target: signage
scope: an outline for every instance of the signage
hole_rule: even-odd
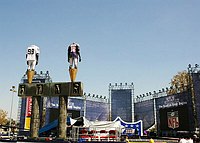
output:
[[[168,127],[174,129],[179,127],[179,122],[178,111],[174,111],[170,112],[167,112],[168,123]]]
[[[31,97],[27,97],[26,102],[26,109],[25,122],[25,127],[24,128],[28,130],[30,130],[30,124],[31,118],[32,104],[32,98]]]
[[[18,96],[22,97],[35,96],[82,96],[83,94],[83,84],[80,82],[54,82],[52,83],[33,83],[31,84],[27,83],[19,84],[18,91]]]

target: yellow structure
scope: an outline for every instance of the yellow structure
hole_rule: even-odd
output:
[[[74,82],[76,78],[77,70],[76,68],[70,68],[69,70],[71,81],[72,82]]]
[[[149,143],[154,143],[154,140],[151,138],[149,141]]]
[[[31,70],[28,70],[27,76],[28,80],[28,82],[29,84],[33,82],[32,81],[35,71]]]
[[[25,120],[25,127],[24,127],[26,130],[30,130],[30,127],[31,117],[26,117]]]

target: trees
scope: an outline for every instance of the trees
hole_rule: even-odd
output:
[[[1,109],[0,110],[0,125],[6,125],[8,121],[7,118],[7,114],[9,114],[5,111]]]
[[[178,72],[178,74],[173,77],[170,84],[171,84],[171,87],[168,92],[169,95],[174,94],[180,93],[186,91],[188,87],[189,84],[189,80],[190,76],[187,71],[181,71],[183,72]]]

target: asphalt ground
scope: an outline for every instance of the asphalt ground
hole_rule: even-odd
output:
[[[178,143],[178,140],[154,140],[154,143],[173,143]],[[37,143],[45,143],[43,142],[50,143],[73,143],[75,142],[63,141],[37,141]],[[153,143],[153,142],[148,141],[150,140],[140,139],[142,140],[137,140],[129,141],[129,143]],[[109,141],[111,142],[101,141],[103,142],[99,141],[95,142],[94,141],[92,142],[81,142],[83,143],[127,143],[125,142],[117,142]],[[18,143],[34,143],[34,141],[29,142],[21,141],[0,141],[0,143],[2,142],[3,143],[3,142]],[[80,142],[76,142],[79,143],[80,143]]]
[[[178,143],[178,139],[172,139],[168,140],[164,139],[153,139],[154,142],[155,143]],[[135,140],[129,140],[129,143],[154,143],[152,142],[150,142],[150,139],[137,139]]]
[[[153,139],[153,142],[152,139],[146,138],[144,139],[140,138],[138,139],[129,139],[129,142],[124,141],[126,140],[122,141],[109,141],[111,142],[104,140],[106,141],[85,141],[79,142],[81,141],[77,142],[70,141],[68,140],[69,141],[64,140],[66,141],[62,140],[53,140],[51,141],[39,140],[35,141],[37,140],[27,141],[11,141],[7,140],[3,141],[0,141],[0,143],[2,142],[23,143],[34,143],[32,142],[43,143],[45,142],[50,143],[178,143],[178,138],[165,138]]]

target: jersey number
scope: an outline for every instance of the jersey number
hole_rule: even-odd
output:
[[[28,54],[34,54],[34,49],[28,49]]]

